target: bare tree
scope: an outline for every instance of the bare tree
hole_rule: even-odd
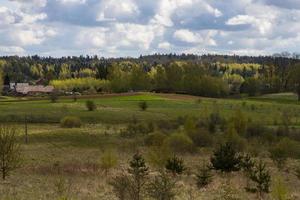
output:
[[[4,181],[9,174],[9,173],[14,170],[20,166],[20,158],[21,153],[20,150],[20,146],[17,142],[17,131],[15,127],[4,125],[0,125],[0,170],[2,174],[2,178]]]

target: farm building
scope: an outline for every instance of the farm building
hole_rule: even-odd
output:
[[[11,83],[9,88],[18,94],[26,95],[30,94],[47,93],[52,93],[54,89],[54,87],[52,86],[34,85],[29,85],[29,83]]]

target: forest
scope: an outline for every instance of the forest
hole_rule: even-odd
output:
[[[0,58],[0,68],[2,84],[7,85],[11,82],[24,82],[33,83],[37,80],[42,80],[45,85],[49,84],[54,86],[58,90],[64,92],[76,92],[93,93],[102,92],[106,93],[115,92],[142,91],[150,91],[189,94],[201,96],[214,97],[241,96],[239,94],[247,94],[253,96],[263,94],[282,92],[294,92],[300,95],[299,80],[300,74],[299,70],[300,62],[296,57],[270,56],[253,57],[245,56],[207,55],[200,56],[185,54],[180,55],[172,54],[164,55],[154,54],[156,55],[142,56],[138,58],[99,58],[96,56],[65,57],[59,58],[32,56],[28,57],[23,57],[13,56]]]

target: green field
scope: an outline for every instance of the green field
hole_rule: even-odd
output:
[[[126,167],[129,159],[139,148],[144,154],[148,163],[147,148],[143,145],[143,138],[120,138],[119,131],[135,119],[143,122],[157,122],[167,120],[175,120],[183,116],[193,116],[203,119],[207,118],[211,112],[219,111],[224,118],[229,119],[239,109],[250,119],[272,127],[280,125],[283,112],[288,112],[291,117],[291,126],[300,126],[300,105],[292,94],[278,96],[270,95],[257,98],[233,99],[221,99],[203,98],[185,95],[144,93],[138,93],[133,95],[117,95],[109,96],[105,95],[93,96],[89,98],[80,98],[75,102],[70,98],[61,98],[55,103],[51,103],[48,99],[40,100],[5,98],[0,100],[0,122],[8,122],[16,125],[20,132],[19,140],[22,145],[23,162],[22,167],[14,172],[6,182],[0,184],[0,199],[8,200],[29,199],[61,199],[62,194],[70,199],[115,199],[111,189],[106,183],[109,179]],[[207,189],[206,193],[195,188],[193,180],[189,174],[194,173],[197,166],[204,159],[208,160],[212,152],[210,148],[203,148],[192,154],[184,154],[184,159],[190,168],[183,177],[177,199],[212,199],[219,189],[220,184],[224,182],[223,176],[217,177],[213,185]],[[101,157],[106,149],[112,149],[117,152],[119,160],[118,167],[107,177],[101,169],[100,163]],[[84,123],[83,127],[70,129],[61,128],[59,123],[62,118],[69,115],[80,117]],[[282,172],[288,181],[291,194],[299,195],[297,188],[299,182],[292,173]],[[243,199],[256,199],[256,194],[246,195],[240,185],[242,181],[238,176],[233,176],[230,183],[241,193]],[[97,111],[87,111],[84,103],[90,98],[97,104]],[[26,114],[28,121],[29,144],[24,144],[24,118]],[[146,101],[150,107],[145,111],[141,111],[137,104],[142,101]],[[278,174],[270,159],[265,159],[274,174]],[[289,166],[294,166],[297,161],[291,160]],[[62,172],[58,173],[58,167]],[[265,153],[265,149],[260,151]]]
[[[273,96],[264,97],[253,99],[238,99],[240,100],[224,99],[200,98],[196,97],[181,95],[143,93],[130,96],[97,96],[92,98],[97,106],[97,110],[93,112],[89,112],[85,107],[85,103],[87,99],[78,99],[77,103],[70,99],[61,99],[56,103],[52,103],[48,100],[25,100],[17,101],[14,99],[0,103],[0,121],[5,122],[23,122],[26,114],[29,122],[36,123],[57,123],[65,116],[71,115],[80,117],[85,123],[117,123],[117,124],[130,122],[134,117],[138,120],[145,121],[174,120],[181,116],[191,115],[202,118],[207,116],[213,111],[217,110],[225,117],[229,117],[238,109],[242,110],[247,117],[253,120],[257,120],[269,125],[273,125],[276,121],[280,123],[282,112],[289,112],[291,116],[294,125],[300,125],[299,115],[300,111],[300,105],[293,96],[289,95],[287,99],[283,99],[273,98]],[[150,107],[144,112],[139,110],[138,104],[142,101],[146,101]]]

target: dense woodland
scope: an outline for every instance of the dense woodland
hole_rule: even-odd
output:
[[[169,92],[184,93],[203,96],[216,97],[225,97],[229,95],[238,95],[245,92],[251,96],[268,93],[287,92],[295,92],[299,94],[300,61],[297,56],[291,57],[283,57],[283,55],[254,57],[246,56],[206,55],[201,56],[184,54],[180,55],[171,54],[165,55],[156,55],[142,56],[138,58],[100,58],[96,56],[65,57],[59,58],[33,56],[29,57],[23,57],[13,56],[0,58],[0,64],[2,83],[7,84],[10,82],[26,82],[33,83],[37,80],[43,80],[44,84],[52,84],[57,89],[61,91],[71,91],[91,93],[102,92],[152,91],[161,92]]]

